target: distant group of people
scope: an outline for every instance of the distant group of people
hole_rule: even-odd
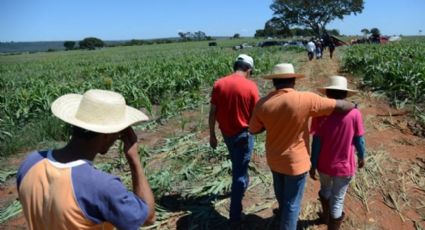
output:
[[[228,150],[232,164],[232,180],[229,219],[231,228],[241,227],[244,220],[242,201],[249,184],[248,167],[254,147],[254,135],[266,131],[266,158],[273,177],[273,186],[278,205],[274,212],[280,219],[280,229],[296,230],[307,175],[316,180],[316,168],[319,172],[321,186],[319,196],[322,206],[321,221],[331,229],[339,229],[344,218],[343,205],[348,185],[356,170],[355,149],[357,150],[357,166],[363,168],[365,153],[364,131],[361,114],[354,104],[344,99],[357,92],[347,88],[347,79],[341,76],[332,76],[330,85],[319,89],[327,98],[313,93],[294,90],[296,81],[305,75],[296,73],[291,63],[275,64],[271,74],[262,77],[273,82],[275,89],[261,99],[256,83],[249,79],[255,66],[253,58],[242,53],[235,60],[232,74],[218,79],[214,84],[211,95],[211,106],[209,116],[210,146],[216,149],[218,142],[214,127],[217,122]],[[29,155],[18,170],[17,179],[19,197],[30,229],[113,229],[137,229],[142,225],[155,223],[155,202],[138,155],[137,137],[130,125],[149,119],[141,111],[126,105],[125,100],[120,94],[110,91],[93,89],[82,94],[67,94],[54,101],[51,107],[53,114],[73,127],[71,139],[63,148],[45,151],[35,151]],[[122,141],[132,177],[132,191],[128,191],[117,177],[94,168],[92,162],[98,153],[105,154],[116,140]],[[309,134],[313,134],[312,155],[309,150]],[[309,120],[312,116],[313,120],[309,130]]]
[[[317,59],[321,59],[323,56],[323,52],[326,47],[329,49],[329,53],[331,60],[333,57],[333,55],[336,45],[332,38],[328,36],[327,39],[325,36],[325,40],[321,38],[322,39],[317,38],[317,39],[312,38],[307,44],[306,46],[308,58],[310,61],[314,59],[315,56],[316,58]]]

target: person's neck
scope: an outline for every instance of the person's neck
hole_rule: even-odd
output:
[[[92,144],[88,141],[81,140],[75,139],[71,139],[71,141],[64,147],[60,149],[56,150],[54,150],[52,154],[54,159],[59,162],[62,163],[67,163],[78,160],[86,160],[93,161],[95,157],[97,154],[97,152]]]
[[[234,73],[242,76],[246,78],[248,77],[248,73],[240,70],[235,71]]]
[[[293,84],[279,84],[281,85],[277,85],[275,86],[276,90],[284,89],[285,88],[289,88],[294,89],[295,85]]]

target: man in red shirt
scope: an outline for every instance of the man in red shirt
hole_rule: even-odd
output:
[[[254,62],[251,56],[242,54],[237,57],[233,67],[234,73],[219,79],[214,84],[211,97],[211,106],[209,116],[210,142],[211,147],[215,149],[217,145],[217,140],[215,132],[215,122],[217,121],[230,154],[232,165],[232,184],[231,188],[230,219],[230,223],[240,223],[242,215],[242,199],[249,183],[248,170],[248,166],[251,156],[253,150],[254,142],[253,136],[248,131],[248,126],[251,115],[255,105],[259,98],[258,88],[254,82],[247,79],[251,76],[254,66]]]

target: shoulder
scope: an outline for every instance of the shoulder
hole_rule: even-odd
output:
[[[359,109],[355,108],[351,110],[348,114],[350,116],[354,119],[361,119],[362,117],[362,115]]]
[[[33,166],[42,160],[46,158],[47,154],[47,151],[33,151],[35,152],[31,152],[21,164],[18,170],[17,175],[17,184],[19,188],[19,186],[23,178],[26,174],[31,168]]]
[[[102,171],[97,169],[90,164],[83,164],[72,169],[72,175],[73,183],[77,183],[85,189],[100,189],[100,192],[102,192],[101,188],[105,187],[109,187],[113,185],[116,186],[117,181],[120,185],[121,183],[120,179],[116,176]],[[85,186],[87,186],[93,187],[91,188]]]

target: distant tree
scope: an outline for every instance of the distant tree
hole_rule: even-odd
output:
[[[95,48],[99,48],[104,47],[105,44],[104,43],[101,39],[93,37],[87,37],[89,38],[84,38],[83,40],[79,42],[79,45],[80,49],[85,49],[94,50]]]
[[[206,36],[207,37],[205,33],[206,32],[199,31],[194,33],[194,38],[197,40],[205,40]]]
[[[236,33],[233,35],[233,39],[239,39],[240,38],[240,34],[239,33]]]
[[[373,36],[379,36],[380,34],[380,30],[377,28],[372,28],[370,31],[370,32],[372,35]]]
[[[419,30],[419,35],[423,34],[422,33],[422,30]]]
[[[313,0],[274,0],[270,7],[274,13],[274,18],[272,19],[281,21],[283,25],[292,26],[298,26],[311,28],[314,32],[319,37],[325,32],[327,24],[336,18],[341,19],[346,15],[361,13],[364,7],[364,0]]]
[[[367,28],[363,28],[361,31],[364,35],[366,38],[367,36],[370,32]]]
[[[370,39],[372,43],[380,43],[380,36],[381,34],[379,29],[377,28],[372,28],[370,31],[371,35]]]
[[[63,44],[66,49],[67,50],[71,50],[75,48],[75,46],[76,42],[74,41],[65,41],[64,44]]]
[[[338,29],[330,29],[332,30],[327,30],[327,33],[330,35],[336,36],[340,36],[340,33]]]

